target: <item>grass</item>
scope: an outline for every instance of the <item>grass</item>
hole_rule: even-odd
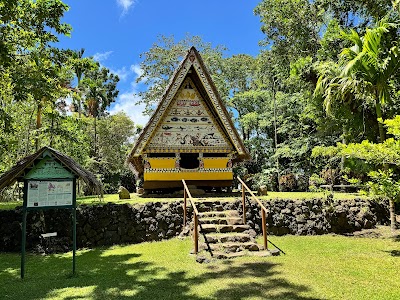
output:
[[[27,272],[24,280],[19,279],[19,269],[20,259],[18,254],[0,254],[0,299],[55,299],[59,300],[74,299],[188,299],[193,300],[216,299],[226,300],[237,299],[255,300],[268,299],[400,299],[400,241],[386,238],[359,238],[329,235],[322,236],[294,236],[272,237],[273,241],[288,254],[277,257],[246,257],[223,261],[213,261],[208,264],[198,264],[193,257],[188,254],[192,246],[190,237],[184,240],[173,239],[166,241],[78,251],[77,262],[77,276],[71,276],[71,253],[45,256],[28,255],[26,268]]]
[[[273,199],[291,199],[295,200],[299,199],[300,200],[316,198],[321,198],[325,199],[327,197],[327,193],[325,192],[271,192],[273,191],[269,192],[267,196],[261,196],[260,199],[272,200]],[[333,199],[336,200],[347,200],[357,198],[361,198],[366,199],[369,197],[358,193],[350,193],[338,192],[334,192],[333,195]]]
[[[78,197],[77,200],[78,205],[83,204],[92,205],[110,202],[117,204],[123,204],[127,203],[134,204],[141,204],[149,202],[164,202],[181,201],[183,197],[176,197],[178,198],[164,196],[154,197],[148,197],[134,193],[130,193],[131,199],[126,199],[120,200],[118,194],[108,194],[101,200],[96,196],[88,196]],[[327,194],[323,192],[269,192],[267,196],[258,197],[263,200],[286,199],[301,200],[315,198],[321,198],[325,199]],[[365,198],[369,198],[368,197],[355,193],[348,193],[334,192],[334,200],[344,199]],[[0,210],[9,210],[22,205],[22,201],[15,201],[11,202],[0,202]],[[223,195],[224,199],[228,201],[233,200],[238,198],[231,196],[227,197]],[[242,197],[239,194],[238,192],[238,197]]]

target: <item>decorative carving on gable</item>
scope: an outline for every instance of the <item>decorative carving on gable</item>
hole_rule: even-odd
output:
[[[164,117],[151,137],[146,147],[146,150],[157,149],[161,150],[172,149],[196,149],[203,150],[207,149],[212,150],[232,150],[231,146],[217,122],[213,119],[212,115],[204,101],[198,92],[190,78],[186,78],[181,88],[177,93],[168,110],[164,113]]]
[[[178,149],[184,152],[202,151],[223,152],[228,153],[236,149],[239,155],[247,155],[228,116],[225,109],[221,107],[220,101],[214,91],[204,68],[201,64],[196,54],[195,50],[191,50],[187,57],[176,72],[170,85],[166,91],[161,102],[134,149],[133,157],[139,157],[143,152],[174,151]],[[228,136],[225,136],[218,124],[213,118],[204,101],[195,88],[194,84],[189,81],[185,83],[193,86],[188,87],[182,85],[185,79],[189,71],[192,65],[200,80],[220,121],[227,130]],[[190,133],[185,126],[180,126],[185,124],[195,125],[190,127]],[[190,92],[190,87],[195,91]]]
[[[231,126],[217,99],[215,94],[204,72],[203,68],[202,68],[197,60],[193,61],[193,66],[199,76],[200,79],[208,95],[212,101],[211,102],[213,105],[215,110],[217,111],[220,118],[223,124],[226,128],[230,128]],[[230,137],[236,149],[238,149],[240,155],[241,154],[245,154],[241,150],[240,142],[239,141],[236,136],[232,131],[228,131]]]

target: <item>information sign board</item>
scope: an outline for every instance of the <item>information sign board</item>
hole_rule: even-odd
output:
[[[27,180],[27,208],[42,207],[73,206],[73,181],[71,180],[62,181],[40,180]]]

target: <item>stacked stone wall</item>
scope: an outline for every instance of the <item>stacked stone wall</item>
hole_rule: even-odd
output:
[[[183,209],[181,201],[163,203],[159,202],[150,202],[142,205],[116,204],[110,203],[91,206],[82,205],[77,208],[77,248],[137,243],[167,239],[177,236],[182,232],[183,218]],[[360,199],[350,200],[331,200],[313,199],[300,201],[280,199],[269,201],[262,201],[268,210],[267,221],[269,234],[278,235],[292,234],[301,235],[314,235],[332,233],[342,234],[375,227],[376,225],[389,223],[388,203]],[[27,219],[27,248],[41,252],[68,251],[72,245],[72,218],[71,211],[67,209],[53,209],[41,211],[29,211]],[[0,251],[8,251],[15,252],[20,251],[21,244],[22,208],[12,210],[0,210]],[[246,216],[247,222],[257,233],[261,233],[261,220],[260,209],[257,203],[247,199],[247,205]],[[198,204],[199,210],[206,210],[210,208],[218,210],[236,209],[242,212],[241,200],[236,201],[219,201]],[[43,239],[40,234],[48,232],[57,232],[57,237]],[[191,216],[190,208],[187,216]]]

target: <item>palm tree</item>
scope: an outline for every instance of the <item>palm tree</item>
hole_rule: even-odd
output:
[[[117,83],[119,80],[118,76],[111,73],[108,69],[103,67],[101,68],[98,66],[96,70],[92,70],[87,73],[82,83],[85,90],[85,97],[84,108],[86,109],[86,113],[89,117],[93,117],[94,121],[94,157],[97,157],[97,132],[96,123],[97,118],[101,117],[105,112],[107,107],[113,102],[114,102],[119,92],[116,88]]]
[[[364,102],[369,96],[373,102],[377,118],[380,142],[383,142],[386,138],[385,130],[382,123],[378,120],[383,118],[382,106],[386,103],[390,101],[390,81],[396,73],[400,64],[399,47],[395,45],[388,49],[387,45],[383,40],[384,35],[388,33],[390,29],[397,25],[381,20],[373,29],[367,29],[365,34],[362,38],[354,29],[349,33],[342,33],[342,37],[354,44],[352,47],[344,48],[340,54],[339,64],[341,72],[338,76],[333,78],[328,85],[325,93],[326,97],[325,102],[326,107],[330,107],[330,101],[334,99],[334,95],[340,94],[343,100],[350,97],[363,98]]]
[[[339,76],[332,76],[332,72],[326,74],[320,77],[314,94],[319,94],[322,92],[325,97],[324,106],[329,111],[333,102],[339,99],[343,101],[351,99],[356,99],[364,102],[368,102],[368,97],[372,100],[377,118],[380,142],[383,143],[386,138],[385,130],[382,123],[383,119],[382,107],[390,101],[391,80],[396,74],[400,65],[399,48],[395,40],[389,47],[388,42],[383,39],[390,29],[397,27],[397,24],[389,23],[385,20],[381,20],[374,28],[367,29],[365,34],[362,38],[354,29],[349,33],[342,33],[342,38],[353,43],[353,47],[345,48],[341,51],[338,64],[339,68]],[[393,231],[396,227],[394,204],[394,199],[389,199],[391,226]]]
[[[78,50],[72,52],[72,56],[71,63],[74,74],[75,73],[77,81],[77,85],[73,90],[73,99],[78,108],[78,117],[81,118],[82,106],[81,99],[82,97],[81,82],[86,73],[96,68],[96,64],[93,58],[85,57],[84,59],[83,55],[86,49],[82,49]]]

